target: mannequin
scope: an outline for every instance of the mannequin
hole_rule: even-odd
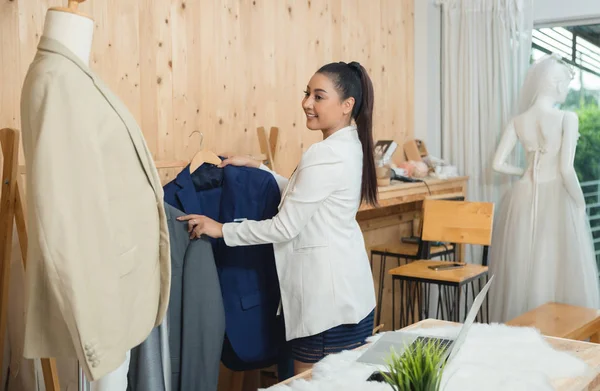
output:
[[[494,171],[521,177],[501,200],[496,217],[490,253],[490,271],[497,279],[490,295],[491,321],[506,322],[538,306],[552,301],[593,308],[600,308],[600,291],[592,237],[585,209],[585,200],[573,165],[578,135],[578,119],[575,113],[559,110],[555,106],[565,101],[572,76],[570,70],[555,54],[541,59],[530,68],[522,89],[518,115],[510,121],[501,139],[493,161]],[[528,165],[525,169],[511,165],[506,161],[519,141],[527,152]]]
[[[68,7],[56,7],[50,8],[47,12],[42,36],[58,41],[76,55],[84,64],[89,66],[89,60],[93,42],[94,21],[91,17],[83,13],[78,10],[78,4],[86,0],[70,0]],[[125,391],[127,387],[127,377],[130,354],[128,351],[125,361],[120,367],[98,380],[90,382],[91,391]]]
[[[21,108],[23,143],[27,172],[28,225],[33,229],[29,238],[28,281],[28,301],[25,346],[25,357],[76,357],[94,391],[126,391],[130,349],[142,342],[163,319],[168,301],[170,285],[170,262],[168,236],[160,180],[138,125],[125,106],[89,68],[94,26],[94,19],[78,10],[78,4],[86,0],[69,0],[68,7],[49,8],[36,56],[29,69],[23,85]],[[134,234],[136,227],[146,230],[146,234]]]

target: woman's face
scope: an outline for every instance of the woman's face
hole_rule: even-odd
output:
[[[307,127],[312,130],[334,131],[349,125],[351,120],[351,114],[355,99],[351,97],[343,101],[335,88],[333,83],[329,77],[324,74],[316,73],[309,81],[302,104],[307,120]]]

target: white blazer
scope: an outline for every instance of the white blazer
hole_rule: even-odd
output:
[[[287,340],[314,335],[339,325],[358,323],[374,309],[376,301],[372,276],[362,233],[355,217],[361,202],[362,162],[363,156],[361,144],[355,126],[349,126],[338,131],[324,140],[311,146],[304,154],[298,167],[287,184],[285,178],[275,175],[283,192],[278,214],[270,220],[224,224],[223,231],[225,243],[229,246],[251,245],[273,243],[277,269],[280,285]]]

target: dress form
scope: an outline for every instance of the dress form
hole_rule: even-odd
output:
[[[496,276],[496,284],[490,291],[491,322],[505,322],[550,301],[592,308],[600,308],[600,290],[592,236],[586,212],[585,199],[573,164],[578,136],[578,119],[576,113],[559,110],[556,105],[565,101],[572,76],[570,69],[553,54],[542,59],[531,67],[521,91],[519,114],[510,121],[503,134],[493,160],[493,168],[496,172],[520,177],[507,192],[498,206],[490,251],[490,273]],[[509,164],[508,158],[518,141],[527,152],[527,166],[523,168]]]
[[[46,16],[43,33],[43,36],[56,40],[66,47],[78,57],[83,62],[88,66],[92,46],[94,25],[93,19],[77,10],[77,3],[85,0],[69,1],[69,7],[65,8],[58,7],[49,9]]]
[[[69,0],[68,7],[58,7],[50,8],[46,15],[42,36],[55,40],[62,44],[74,54],[85,64],[89,66],[89,62],[93,41],[94,22],[92,18],[78,10],[78,4],[86,0]],[[90,391],[125,391],[127,388],[127,378],[130,356],[128,352],[124,363],[114,371],[95,381],[89,383]],[[80,384],[80,389],[89,389]]]
[[[532,92],[530,100],[534,100],[532,106],[520,116],[520,122],[525,126],[534,126],[543,121],[543,118],[549,119],[562,115],[562,112],[555,106],[564,102],[567,96],[569,83],[571,78],[565,66],[554,61],[544,74],[548,83],[539,87],[539,92]],[[563,146],[560,169],[566,189],[579,208],[585,208],[585,202],[573,164],[575,152],[576,143],[569,143]],[[522,168],[507,164],[507,160],[518,140],[514,127],[509,125],[505,131],[496,152],[493,163],[493,169],[497,172],[509,175],[521,176],[526,171]],[[566,134],[578,134],[578,119],[574,113],[565,113],[564,130]],[[528,104],[522,102],[522,106]]]

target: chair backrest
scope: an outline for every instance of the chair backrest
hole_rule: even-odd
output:
[[[275,157],[277,149],[279,131],[279,127],[272,127],[268,133],[264,127],[258,127],[257,132],[261,153],[260,160],[272,170],[276,171]]]
[[[464,201],[465,199],[463,193],[447,193],[445,194],[427,195],[424,200],[431,200],[435,199],[435,200],[458,201]],[[422,238],[423,226],[423,215],[424,207],[425,203],[423,202],[421,209],[422,212],[420,218],[413,220],[413,232],[418,232],[419,242],[419,254],[421,254],[423,242]],[[414,228],[415,220],[418,225]]]
[[[487,246],[491,245],[491,238],[493,223],[494,207],[494,203],[479,202],[457,201],[438,200],[426,199],[424,202],[424,211],[422,237],[423,241],[434,241]]]

